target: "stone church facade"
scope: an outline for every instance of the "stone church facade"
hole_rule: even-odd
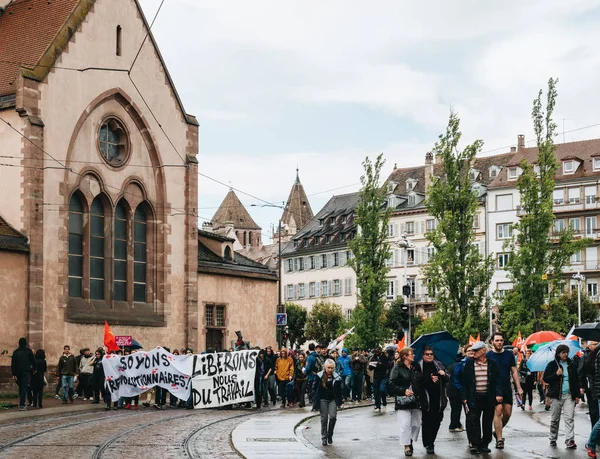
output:
[[[205,314],[202,304],[212,299],[200,296],[198,264],[198,121],[186,113],[137,0],[12,0],[0,0],[0,42],[7,44],[0,49],[0,148],[5,166],[0,166],[0,192],[7,197],[0,207],[0,289],[10,293],[0,296],[0,314],[3,318],[0,348],[12,350],[20,336],[27,336],[33,348],[45,347],[50,359],[56,358],[65,343],[77,347],[102,345],[104,320],[108,320],[115,334],[132,335],[148,349],[161,344],[205,349]],[[262,312],[275,314],[277,284],[267,272],[258,281]],[[275,337],[274,328],[244,331],[245,336],[261,333],[265,341]],[[231,305],[228,314],[233,319],[238,297],[220,298]],[[223,348],[227,342],[232,330],[224,330]],[[213,282],[223,282],[222,275]]]

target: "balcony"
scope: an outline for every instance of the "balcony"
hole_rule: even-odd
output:
[[[568,201],[558,200],[554,200],[553,212],[558,213],[575,212],[579,211],[600,209],[600,205],[597,201],[597,198],[594,196],[586,196],[585,200],[581,201],[578,199]]]
[[[569,265],[564,267],[564,273],[568,273],[580,271],[581,272],[587,272],[600,271],[600,260],[588,260],[583,262],[573,262]]]

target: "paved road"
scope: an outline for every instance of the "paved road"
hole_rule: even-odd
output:
[[[452,433],[448,431],[449,413],[447,409],[436,445],[436,456],[426,455],[421,442],[415,448],[414,457],[470,458],[475,457],[514,458],[565,458],[586,457],[584,446],[590,431],[590,424],[584,407],[577,407],[576,412],[576,441],[579,446],[578,450],[565,450],[562,423],[557,447],[550,447],[548,438],[550,417],[550,413],[543,410],[543,405],[536,405],[533,411],[515,411],[504,433],[506,440],[505,450],[497,450],[491,445],[492,453],[487,455],[471,456],[467,446],[466,433]],[[392,406],[388,405],[391,410],[381,414],[374,414],[371,407],[348,410],[339,413],[334,438],[334,446],[321,447],[320,430],[320,422],[318,418],[312,418],[296,431],[331,458],[379,458],[404,457],[403,451],[398,442],[395,413]]]

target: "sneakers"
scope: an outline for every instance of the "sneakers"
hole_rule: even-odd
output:
[[[329,445],[333,444],[332,436],[328,436],[327,438],[327,442]]]
[[[61,398],[57,393],[55,396],[55,399],[60,400]]]
[[[470,449],[471,454],[479,454],[480,452],[478,448],[474,446],[473,445]]]
[[[327,446],[327,438],[323,438],[322,440],[322,444],[323,446]]]
[[[134,405],[133,404],[132,409],[137,411],[139,409],[138,405]]]
[[[129,403],[128,403],[125,405],[125,409],[128,410],[132,409],[131,408],[131,404]]]
[[[486,446],[487,447],[484,447],[480,448],[480,452],[485,453],[491,453],[491,449],[490,448]]]
[[[596,458],[597,456],[596,451],[596,447],[592,448],[587,444],[586,443],[585,447],[587,454],[588,457],[592,458]]]
[[[20,406],[19,409],[21,411],[26,411],[26,406]]]
[[[74,399],[78,398],[80,396],[76,393],[74,393],[73,398]]]
[[[86,397],[83,398],[84,401],[88,401],[88,398]]]
[[[557,444],[556,440],[550,440],[550,446],[552,447],[556,447],[557,445]]]
[[[576,449],[577,447],[577,446],[574,440],[572,439],[566,443],[566,448],[569,449]]]
[[[429,454],[435,454],[435,451],[433,446],[429,446],[427,447],[426,448],[426,453]]]

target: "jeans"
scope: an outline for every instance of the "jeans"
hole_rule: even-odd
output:
[[[352,387],[352,379],[353,381],[352,373],[348,375],[342,376],[342,388],[343,398],[346,399],[349,397]]]
[[[552,441],[556,441],[558,437],[559,427],[561,416],[564,412],[565,436],[565,444],[571,440],[574,440],[574,417],[575,403],[570,394],[562,394],[560,399],[551,399],[551,412],[550,435],[549,439]]]
[[[268,392],[270,393],[271,397],[272,404],[275,405],[277,400],[276,387],[276,377],[274,374],[270,374],[268,378]],[[267,404],[267,400],[265,397],[265,404]]]
[[[255,378],[254,385],[254,404],[255,402],[257,408],[261,408],[262,398],[262,389],[263,377],[258,377],[260,378]]]
[[[277,382],[278,394],[281,399],[282,406],[286,404],[286,385],[291,381],[286,380],[282,381],[281,380],[277,380]],[[292,402],[294,401],[287,400],[288,402]]]
[[[587,443],[589,447],[593,450],[595,450],[595,448],[598,442],[598,440],[600,436],[600,420],[595,423],[595,424],[592,429]],[[596,401],[598,409],[600,409],[600,401]],[[592,402],[590,399],[589,402]]]
[[[371,379],[368,373],[365,374],[366,390],[366,395],[367,399],[370,399],[372,395],[372,388]]]
[[[381,408],[381,405],[386,406],[387,404],[387,393],[386,395],[387,387],[387,378],[373,378],[373,392],[375,408]]]
[[[335,400],[329,400],[321,399],[320,402],[321,435],[321,439],[331,438],[335,427],[337,415],[337,406]]]
[[[72,375],[63,375],[61,378],[63,391],[62,398],[65,403],[67,400],[67,394],[70,400],[72,400],[74,391],[73,392],[74,382],[74,376]]]
[[[488,446],[492,439],[492,430],[494,417],[495,407],[488,404],[488,398],[487,393],[479,394],[476,394],[476,402],[474,407],[468,411],[466,417],[467,431],[468,437],[474,447],[479,448],[483,448]]]
[[[353,385],[352,400],[355,401],[362,401],[362,396],[363,376],[363,372],[357,372],[353,374]]]
[[[296,397],[300,407],[304,407],[305,405],[305,396],[307,384],[307,379],[301,380],[296,379],[295,381],[295,385],[294,390],[295,388]]]
[[[586,399],[588,403],[589,412],[590,420],[592,429],[598,421],[599,417],[599,407],[598,402],[592,395],[592,390],[588,389],[585,392]]]
[[[450,408],[451,406],[451,412],[450,423],[449,428],[450,430],[460,428],[461,426],[460,418],[463,407],[462,401],[458,398],[449,398]]]
[[[17,382],[19,389],[19,406],[23,408],[26,406],[26,400],[28,389],[28,387],[30,384],[31,373],[22,373],[17,376]]]

